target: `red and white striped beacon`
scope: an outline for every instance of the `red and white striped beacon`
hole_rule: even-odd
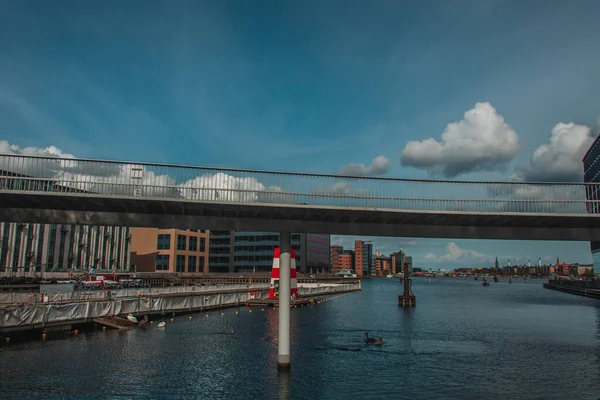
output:
[[[279,290],[280,266],[280,248],[274,248],[274,254],[269,293],[269,298],[276,298]],[[291,264],[290,276],[291,278],[290,291],[290,295],[293,300],[296,300],[298,295],[297,286],[296,261],[294,248],[290,250]]]

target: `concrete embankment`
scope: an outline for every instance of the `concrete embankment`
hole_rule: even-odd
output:
[[[543,284],[544,288],[562,292],[572,294],[588,297],[600,300],[600,282],[588,280],[584,281],[558,280],[549,280],[548,283]]]
[[[228,285],[228,287],[218,289],[207,287],[196,287],[193,291],[191,287],[157,288],[143,290],[125,289],[118,291],[99,291],[90,298],[82,299],[71,293],[71,299],[58,298],[54,301],[14,304],[4,304],[0,306],[0,332],[22,331],[60,327],[91,322],[95,318],[129,314],[153,316],[176,312],[190,312],[235,306],[250,301],[252,295],[256,300],[268,297],[269,287],[264,285]],[[361,290],[361,286],[360,283],[315,285],[308,287],[299,287],[299,297],[315,297]]]

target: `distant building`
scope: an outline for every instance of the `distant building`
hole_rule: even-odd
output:
[[[340,256],[340,270],[350,270],[355,271],[355,252],[352,250],[343,250],[343,251]],[[356,272],[357,274],[358,276],[358,272]]]
[[[333,245],[330,247],[331,251],[330,250],[331,258],[331,273],[336,273],[342,270],[341,265],[341,261],[340,257],[343,251],[343,247],[338,245]]]
[[[68,224],[0,223],[0,276],[38,276],[42,273],[50,273],[57,274],[71,272],[83,272],[93,269],[99,272],[127,272],[129,268],[129,259],[130,231],[128,227],[72,225]]]
[[[408,265],[408,270],[409,274],[413,273],[413,267],[412,256],[406,256],[405,259],[405,261]]]
[[[211,231],[209,243],[210,252],[209,261],[209,272],[219,273],[268,272],[272,269],[274,248],[279,247],[279,234],[275,232],[246,232],[224,231]],[[331,262],[330,249],[330,235],[304,234],[291,234],[291,244],[296,253],[297,270],[305,273],[329,270]]]
[[[357,240],[355,242],[355,268],[357,276],[370,276],[373,272],[374,265],[373,254],[373,244]]]
[[[403,265],[407,261],[409,269],[409,273],[413,273],[412,261],[412,257],[408,257],[402,250],[397,252],[390,255],[390,261],[392,273],[393,274],[403,273]]]
[[[583,160],[584,174],[584,182],[589,183],[600,183],[600,135],[596,137],[596,138],[584,156]],[[590,246],[594,268],[597,273],[600,272],[600,242],[590,241]],[[600,193],[597,187],[588,187],[586,191],[586,199],[596,201],[600,200]],[[588,203],[587,212],[596,214],[596,213],[600,212],[597,205]]]
[[[378,275],[382,275],[385,271],[390,272],[391,272],[391,261],[390,257],[386,257],[380,254],[379,257],[376,253],[375,262],[375,274]]]
[[[136,272],[178,273],[182,275],[190,275],[207,274],[209,249],[208,242],[209,231],[201,230],[159,229],[154,228],[132,228],[131,249],[131,269]]]

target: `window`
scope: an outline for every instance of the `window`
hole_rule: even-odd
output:
[[[186,250],[186,236],[182,235],[178,235],[177,238],[177,249],[180,250]]]
[[[199,259],[198,272],[204,272],[205,257],[204,256],[200,256]]]
[[[205,252],[205,238],[200,238],[200,246],[199,251],[201,252]]]
[[[189,241],[189,251],[197,251],[197,240],[198,238],[194,236],[190,236]]]
[[[168,271],[169,269],[169,260],[170,256],[168,255],[157,255],[156,258],[156,271]]]
[[[176,258],[176,272],[185,272],[185,256],[183,255],[177,255]]]
[[[188,256],[188,272],[196,272],[196,262],[197,257],[195,256]]]
[[[169,234],[159,234],[158,236],[157,245],[157,249],[160,250],[169,250],[170,248],[171,235]]]

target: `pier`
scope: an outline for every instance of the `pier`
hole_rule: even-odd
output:
[[[71,293],[54,293],[47,300],[38,293],[28,293],[23,295],[18,303],[0,304],[0,333],[26,331],[37,329],[48,330],[61,328],[59,327],[96,322],[108,326],[117,324],[115,317],[130,314],[137,316],[160,316],[176,312],[181,313],[196,312],[229,307],[243,306],[251,301],[265,305],[268,300],[269,288],[263,284],[259,286],[232,285],[219,289],[185,287],[157,288],[143,290],[125,289],[113,291],[94,291],[92,297],[84,297]],[[301,302],[310,301],[310,299],[336,294],[361,291],[360,281],[346,283],[299,286],[298,294]]]
[[[600,281],[584,280],[586,281],[572,280],[564,280],[549,280],[548,283],[543,284],[543,288],[562,292],[596,299],[600,300]]]

